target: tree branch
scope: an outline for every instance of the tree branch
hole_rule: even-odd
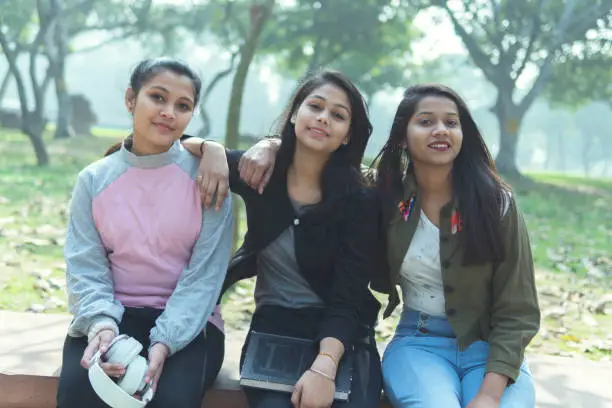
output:
[[[131,37],[139,32],[135,30],[133,31],[128,31],[124,32],[119,35],[110,38],[102,41],[94,45],[85,47],[75,50],[71,51],[70,54],[77,54],[91,52],[108,45]]]
[[[496,46],[500,53],[500,60],[505,51],[503,48],[502,39],[503,35],[498,31],[497,35],[495,35],[487,28],[485,23],[483,22],[476,16],[475,20],[476,22],[486,35],[490,42]],[[492,11],[493,9],[493,17],[497,27],[501,28],[501,24],[499,24],[499,6],[495,4],[495,0],[490,0]]]
[[[234,70],[235,64],[237,57],[240,53],[240,49],[234,52],[233,52],[230,59],[229,66],[225,69],[216,73],[212,80],[208,84],[203,92],[199,105],[199,111],[202,118],[203,125],[203,129],[200,131],[199,136],[207,136],[210,132],[210,120],[205,106],[208,99],[213,90],[218,84],[221,80],[227,76]]]
[[[518,105],[519,110],[524,113],[530,107],[533,102],[542,91],[551,74],[551,65],[556,51],[563,43],[564,35],[570,23],[574,8],[575,0],[567,0],[566,6],[558,24],[556,32],[550,47],[549,46],[548,54],[540,67],[539,73],[532,87]]]
[[[307,75],[313,71],[318,64],[318,60],[319,58],[321,45],[323,38],[320,34],[316,40],[313,49],[313,53],[311,57],[305,74]]]
[[[519,79],[523,72],[529,60],[534,47],[534,45],[540,33],[540,14],[543,10],[543,2],[539,1],[538,9],[537,13],[534,13],[532,21],[531,30],[529,37],[528,44],[525,50],[525,54],[518,68],[515,73],[514,78],[515,81]]]
[[[456,32],[464,43],[476,65],[481,69],[489,81],[493,83],[499,83],[498,79],[495,74],[495,67],[488,56],[479,46],[473,37],[467,32],[463,26],[457,19],[453,12],[449,9],[448,4],[445,2],[440,6],[444,8],[452,22]]]
[[[35,111],[38,115],[42,115],[42,110],[44,103],[44,96],[41,92],[40,84],[37,77],[37,58],[40,53],[39,51],[45,40],[48,33],[56,19],[58,10],[54,7],[52,7],[46,16],[44,13],[42,0],[37,0],[37,10],[39,18],[39,30],[29,50],[29,72],[32,89],[34,95]]]
[[[130,28],[134,27],[134,24],[129,22],[119,22],[121,23],[93,25],[78,27],[72,29],[68,31],[68,37],[72,38],[85,32],[92,31],[110,31],[122,29]]]
[[[63,15],[67,17],[74,13],[84,10],[88,10],[89,9],[96,3],[100,1],[101,0],[83,0],[78,3],[67,9],[64,9],[63,14]]]
[[[17,54],[15,51],[11,50],[7,39],[3,31],[0,29],[0,45],[7,59],[9,69],[13,76],[16,82],[22,117],[22,120],[27,120],[29,115],[28,110],[28,102],[27,95],[21,74],[17,66]]]
[[[231,56],[229,66],[225,69],[216,73],[216,74],[206,87],[202,95],[202,102],[204,102],[209,96],[212,91],[216,86],[221,79],[228,75],[234,70],[235,66],[236,59],[240,52],[240,50],[232,52]]]

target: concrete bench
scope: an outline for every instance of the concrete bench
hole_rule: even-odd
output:
[[[61,361],[61,350],[70,317],[61,315],[43,315],[5,312],[0,310],[0,408],[55,408],[55,399],[58,381],[57,368]],[[202,408],[248,408],[244,394],[239,385],[239,373],[238,369],[241,348],[245,337],[245,332],[228,332],[226,340],[226,352],[222,369],[212,389],[207,392],[202,404]],[[392,408],[383,402],[380,407]]]

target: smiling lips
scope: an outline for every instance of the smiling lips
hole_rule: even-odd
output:
[[[450,144],[447,142],[433,142],[428,145],[428,147],[433,149],[437,151],[445,151],[450,149]]]
[[[309,129],[312,134],[317,137],[327,137],[329,136],[327,132],[320,128],[314,127],[310,127]]]
[[[154,123],[154,124],[157,128],[159,130],[163,132],[170,132],[174,130],[174,128],[166,124],[162,123]]]

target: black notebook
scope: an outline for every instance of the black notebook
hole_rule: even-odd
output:
[[[318,346],[314,341],[305,339],[283,336],[252,331],[249,338],[249,342],[245,356],[240,381],[241,386],[270,390],[292,393],[297,382],[305,371],[310,368],[318,352]],[[352,360],[346,352],[345,357],[341,360],[336,377],[336,384],[335,399],[341,401],[348,401],[352,376]]]

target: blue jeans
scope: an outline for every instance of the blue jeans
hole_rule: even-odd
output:
[[[484,378],[489,350],[488,342],[481,341],[475,342],[463,351],[460,351],[453,331],[447,319],[442,317],[436,317],[412,310],[404,310],[394,337],[386,349],[382,363],[384,387],[386,393],[395,408],[465,408],[476,395]],[[535,392],[533,380],[527,364],[523,362],[517,381],[506,388],[501,400],[500,408],[533,408],[535,404]]]

